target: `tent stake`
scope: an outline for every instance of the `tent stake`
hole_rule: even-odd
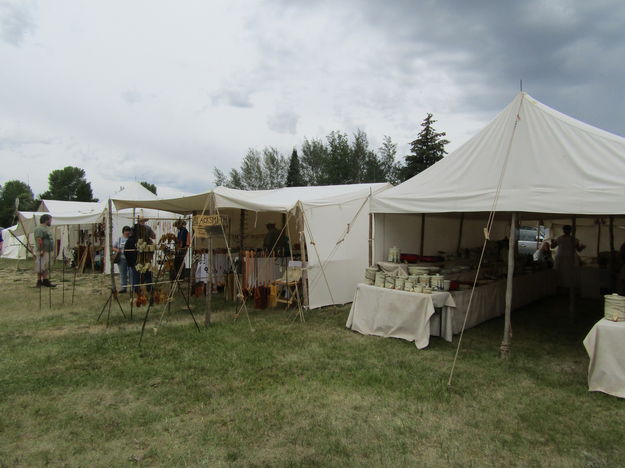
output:
[[[511,328],[511,311],[513,288],[513,281],[515,265],[516,235],[517,213],[513,212],[511,218],[510,232],[509,239],[508,263],[507,274],[506,290],[505,297],[505,312],[504,333],[502,342],[500,346],[500,356],[502,359],[506,359],[510,356]]]

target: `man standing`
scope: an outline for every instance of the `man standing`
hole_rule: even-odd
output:
[[[57,286],[49,282],[49,276],[51,257],[50,252],[53,252],[53,242],[49,227],[50,227],[52,219],[50,215],[45,214],[40,217],[40,226],[35,229],[34,234],[36,245],[35,271],[37,274],[37,282],[36,287],[40,287],[43,286],[52,288]]]

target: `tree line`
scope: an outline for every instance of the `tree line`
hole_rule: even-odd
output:
[[[371,148],[366,133],[360,129],[350,138],[345,132],[333,131],[324,139],[305,139],[301,146],[300,153],[294,148],[289,158],[282,154],[274,147],[266,147],[261,151],[251,148],[244,157],[239,169],[232,168],[227,174],[218,168],[214,167],[214,185],[245,190],[260,190],[284,187],[330,185],[385,182],[396,184],[407,180],[438,161],[446,154],[445,145],[450,142],[444,138],[446,132],[437,132],[432,125],[436,122],[430,112],[421,124],[422,129],[415,140],[411,142],[411,153],[403,157],[403,162],[397,161],[397,146],[389,136],[384,136],[381,146],[375,149]]]
[[[0,227],[9,227],[16,222],[16,211],[33,211],[37,210],[42,200],[53,200],[97,202],[98,198],[94,198],[91,183],[87,181],[85,171],[79,167],[68,166],[62,169],[53,170],[48,177],[48,189],[36,198],[29,184],[19,180],[10,180],[0,187]],[[156,195],[156,186],[142,180],[141,184]]]

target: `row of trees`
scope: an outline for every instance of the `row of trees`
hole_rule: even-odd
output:
[[[36,199],[30,186],[25,182],[18,180],[10,180],[0,187],[0,227],[7,227],[15,223],[15,213],[17,209],[24,211],[33,211],[37,209],[41,200],[56,200],[95,202],[99,200],[93,197],[91,183],[87,181],[85,171],[77,167],[68,166],[62,169],[54,170],[48,176],[49,188]],[[155,194],[158,192],[155,185],[142,180],[142,185]]]
[[[411,154],[404,157],[404,164],[396,160],[397,146],[389,136],[385,136],[381,146],[375,150],[370,147],[366,133],[359,129],[350,140],[347,134],[336,131],[330,133],[324,141],[320,139],[304,140],[301,149],[301,157],[295,148],[288,159],[275,148],[267,147],[261,151],[250,149],[243,159],[240,169],[233,169],[227,174],[214,167],[215,185],[246,190],[256,190],[309,185],[325,185],[388,182],[395,184],[406,180],[432,165],[446,154],[445,145],[450,142],[444,138],[445,132],[435,132],[433,125],[436,122],[429,113],[421,124],[422,129],[418,136],[411,144]]]

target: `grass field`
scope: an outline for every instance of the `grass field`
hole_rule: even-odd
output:
[[[466,332],[452,389],[446,387],[455,345],[433,337],[429,349],[418,351],[412,342],[363,336],[344,329],[349,307],[329,308],[307,313],[306,324],[295,322],[281,311],[250,311],[251,326],[243,316],[235,322],[232,311],[218,298],[213,326],[198,333],[178,301],[155,332],[162,308],[157,308],[140,349],[138,345],[140,320],[122,320],[114,308],[110,327],[95,320],[106,298],[106,279],[90,275],[79,277],[74,306],[68,304],[72,294],[66,290],[66,305],[62,307],[60,287],[53,291],[51,309],[47,290],[42,291],[42,310],[29,262],[0,261],[0,466],[355,466],[625,466],[624,422],[625,401],[587,390],[586,376],[588,361],[581,340],[601,314],[601,303],[581,302],[576,322],[567,320],[566,303],[553,297],[517,312],[513,319],[513,355],[507,362],[497,359],[503,326],[502,320],[491,321]]]

